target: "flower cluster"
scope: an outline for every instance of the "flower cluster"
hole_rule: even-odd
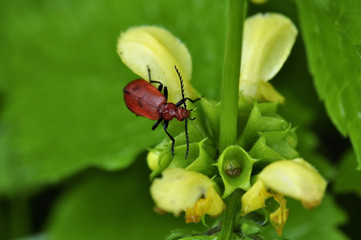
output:
[[[189,123],[190,143],[189,159],[183,159],[186,148],[185,137],[180,123],[172,123],[170,130],[175,136],[176,143],[173,156],[169,148],[170,141],[166,139],[148,152],[147,159],[152,178],[151,194],[157,208],[178,215],[184,211],[186,222],[199,222],[206,214],[212,217],[218,217],[225,209],[224,199],[239,188],[245,192],[239,202],[242,204],[241,213],[243,215],[264,207],[266,199],[273,198],[280,206],[269,216],[279,235],[288,217],[285,196],[300,200],[307,209],[319,205],[326,189],[326,182],[314,167],[301,158],[296,150],[297,138],[294,127],[277,113],[278,104],[284,102],[284,98],[277,92],[269,82],[278,72],[286,60],[296,39],[297,29],[289,19],[279,14],[269,13],[255,15],[247,19],[244,27],[243,48],[240,71],[240,92],[238,112],[238,136],[237,145],[228,146],[223,152],[219,153],[218,148],[220,103],[202,97],[200,109],[192,113],[198,119]],[[181,97],[178,75],[174,70],[174,64],[182,74],[185,87],[185,95],[189,98],[199,96],[190,83],[192,72],[191,56],[184,44],[165,29],[154,26],[133,27],[120,35],[117,47],[117,51],[124,63],[135,73],[144,79],[148,79],[147,66],[152,70],[152,78],[163,83],[168,89],[170,102],[177,102]]]

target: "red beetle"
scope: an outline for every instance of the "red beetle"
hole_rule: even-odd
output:
[[[169,123],[169,121],[175,118],[179,121],[185,120],[185,129],[187,148],[185,158],[187,159],[189,148],[189,143],[187,123],[187,119],[194,120],[194,118],[190,118],[190,110],[187,109],[186,104],[186,99],[193,103],[199,100],[200,98],[194,100],[184,97],[184,93],[182,77],[176,66],[174,66],[180,80],[181,86],[182,99],[178,102],[176,104],[167,102],[168,92],[166,85],[163,89],[163,84],[160,82],[151,80],[150,68],[148,66],[148,75],[150,82],[140,79],[131,82],[123,89],[125,102],[130,111],[138,115],[157,121],[152,128],[153,131],[163,120],[163,127],[166,133],[172,141],[171,153],[174,154],[174,147],[175,141],[174,139],[167,130]],[[151,83],[155,83],[159,84],[158,89],[154,87]],[[185,107],[181,107],[182,104]]]

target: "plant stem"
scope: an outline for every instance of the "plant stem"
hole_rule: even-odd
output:
[[[238,208],[242,194],[241,190],[238,189],[233,192],[226,200],[226,206],[227,206],[222,225],[222,228],[219,236],[218,239],[223,240],[227,240],[231,239],[231,235],[232,233],[235,216],[235,213],[238,213]]]
[[[237,114],[239,87],[240,63],[241,59],[242,45],[243,24],[245,17],[247,0],[229,0],[227,16],[226,38],[224,62],[222,79],[221,98],[221,102],[222,106],[220,120],[220,151],[223,151],[227,146],[235,144],[237,136]]]
[[[220,151],[223,151],[227,146],[236,144],[237,138],[237,126],[238,104],[240,65],[242,53],[242,46],[243,24],[245,19],[247,6],[247,0],[229,0],[227,15],[226,40],[224,62],[222,79],[221,100],[222,106],[220,120]],[[235,190],[226,200],[226,204],[227,208],[225,213],[221,231],[218,239],[223,240],[229,240],[232,233],[235,215],[240,202],[241,195],[242,195],[240,190]]]

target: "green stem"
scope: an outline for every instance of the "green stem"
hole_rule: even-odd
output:
[[[228,8],[225,53],[222,79],[221,100],[222,106],[220,120],[220,151],[223,151],[227,146],[236,144],[237,138],[237,126],[238,104],[239,84],[240,64],[242,53],[242,46],[243,24],[246,16],[247,4],[247,0],[229,0]],[[218,239],[223,240],[229,240],[231,237],[235,217],[242,193],[238,190],[235,190],[226,200],[227,209],[225,213],[221,231]]]
[[[221,100],[222,107],[220,121],[220,151],[222,151],[228,146],[236,143],[237,133],[238,96],[239,90],[240,61],[241,61],[242,44],[243,24],[245,18],[247,0],[229,0],[226,33],[226,40],[224,62],[222,79]]]
[[[233,228],[235,216],[235,213],[238,213],[238,209],[240,200],[242,194],[241,190],[238,189],[233,192],[226,200],[226,206],[227,206],[223,221],[222,226],[221,232],[218,238],[220,240],[227,240],[231,239],[231,236]]]

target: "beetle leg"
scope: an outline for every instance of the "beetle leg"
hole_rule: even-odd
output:
[[[163,88],[163,84],[161,82],[152,80],[151,77],[151,71],[148,64],[147,66],[148,76],[150,84],[151,83],[157,83],[159,84],[158,89],[159,92],[162,92]]]
[[[167,130],[169,122],[170,121],[164,121],[163,126],[164,129],[166,133],[172,141],[172,145],[171,150],[172,155],[174,155],[174,148],[175,140],[170,134]]]
[[[188,128],[188,122],[186,118],[185,120],[185,128],[186,144],[186,149],[185,158],[186,160],[189,152],[189,143]]]
[[[168,100],[168,91],[167,87],[164,87],[164,91],[163,95],[165,96],[167,102]]]
[[[155,124],[153,125],[152,130],[155,130],[160,123],[162,122],[163,118],[159,118]]]
[[[158,88],[157,88],[159,92],[162,92],[163,88],[163,84],[161,82],[157,81],[150,80],[150,83],[158,83],[159,84]]]
[[[190,102],[194,103],[199,100],[200,100],[200,98],[194,99],[196,100],[193,100],[189,98],[184,98],[182,99],[178,102],[175,104],[178,108],[181,104],[182,105],[186,100],[192,101]]]
[[[149,81],[152,82],[151,77],[151,71],[149,67],[149,65],[147,65],[147,69]]]

